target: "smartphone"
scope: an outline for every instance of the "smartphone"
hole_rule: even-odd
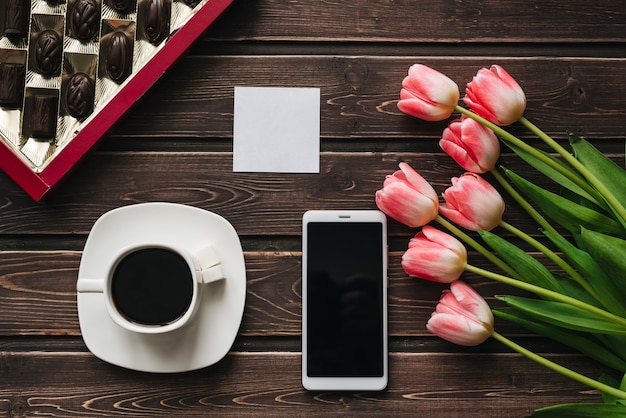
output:
[[[302,272],[302,292],[303,300],[302,323],[302,385],[309,390],[365,390],[369,391],[382,390],[386,387],[388,379],[387,301],[387,230],[385,214],[376,210],[349,211],[327,210],[312,210],[303,215]]]

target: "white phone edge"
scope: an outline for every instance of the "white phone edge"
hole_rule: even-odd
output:
[[[315,391],[329,390],[338,391],[380,391],[386,389],[388,382],[388,303],[387,299],[388,287],[388,258],[387,225],[386,215],[378,210],[311,210],[304,213],[302,224],[302,374],[302,385],[306,390]],[[384,274],[383,285],[383,375],[379,377],[311,377],[307,375],[307,331],[306,302],[307,298],[306,281],[307,261],[305,256],[307,252],[307,227],[308,222],[370,222],[381,223],[383,228],[383,270]]]

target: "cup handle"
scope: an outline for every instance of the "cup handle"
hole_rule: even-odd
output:
[[[103,293],[104,289],[104,279],[96,279],[80,278],[77,282],[77,293]]]
[[[221,261],[219,258],[212,245],[208,245],[193,253],[193,257],[196,262],[200,273],[201,283],[210,283],[219,280],[225,279],[221,266]]]

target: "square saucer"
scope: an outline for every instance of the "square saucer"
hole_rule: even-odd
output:
[[[246,271],[242,248],[237,233],[230,223],[217,214],[195,207],[170,203],[153,202],[127,206],[107,212],[96,221],[87,239],[80,263],[77,285],[77,302],[80,327],[85,344],[96,357],[115,365],[138,371],[161,373],[172,373],[189,371],[209,366],[221,360],[229,351],[237,335],[243,315],[246,295]],[[164,244],[174,248],[183,248],[191,252],[211,244],[220,259],[224,280],[203,285],[209,287],[203,292],[199,307],[191,322],[176,330],[158,334],[148,334],[129,331],[113,321],[106,307],[104,294],[89,288],[88,281],[105,277],[112,260],[121,248],[147,241]]]

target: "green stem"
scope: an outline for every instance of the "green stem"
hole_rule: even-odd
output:
[[[519,280],[467,264],[465,264],[465,270],[502,283],[527,291],[531,292],[543,298],[558,302],[565,303],[593,314],[626,328],[626,318],[621,317],[599,308],[576,299],[554,291]]]
[[[507,264],[496,256],[490,251],[459,228],[440,215],[438,215],[435,219],[438,223],[469,245],[494,264],[511,276],[515,277],[519,277],[518,273]]]
[[[527,349],[512,341],[495,331],[494,330],[491,336],[495,339],[513,350],[538,363],[569,378],[605,393],[613,396],[619,399],[626,399],[626,392],[620,390],[585,376],[565,367],[551,361]]]
[[[570,171],[546,156],[538,150],[531,146],[497,125],[483,118],[469,110],[457,105],[454,109],[463,114],[475,120],[494,131],[501,139],[512,144],[524,150],[531,155],[548,165],[573,182],[592,196],[599,202],[604,201],[602,197],[597,190],[592,187],[579,176],[575,175]]]
[[[601,297],[590,285],[585,278],[581,275],[564,260],[551,250],[527,234],[510,224],[503,221],[501,226],[518,236],[531,245],[545,254],[566,272],[579,284],[599,301],[601,301]],[[529,214],[539,225],[556,236],[561,236],[543,216],[520,194],[506,180],[496,169],[489,171],[505,189]]]
[[[494,169],[490,171],[490,172],[501,185],[516,201],[543,229],[552,233],[556,236],[561,236],[544,217],[521,195],[502,175],[498,170]]]
[[[502,221],[500,226],[517,236],[532,246],[546,255],[549,259],[555,263],[583,288],[597,300],[601,302],[601,297],[590,285],[584,277],[553,251],[538,241],[509,223]]]
[[[548,135],[541,130],[524,117],[521,117],[519,121],[532,132],[557,152],[589,182],[602,196],[609,205],[620,218],[622,224],[626,224],[626,210],[610,191],[605,187],[603,183],[569,152]]]

